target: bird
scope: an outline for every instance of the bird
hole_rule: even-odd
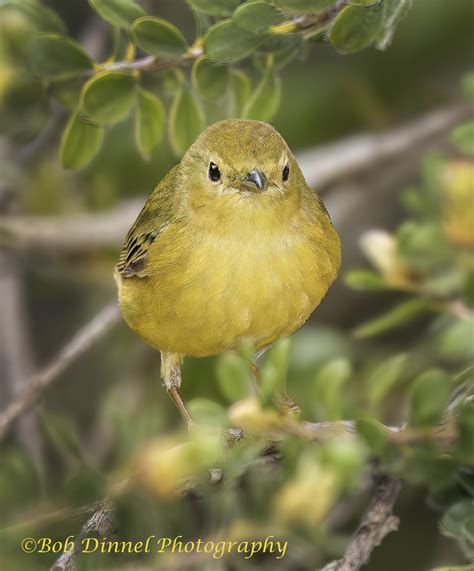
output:
[[[250,343],[256,352],[265,350],[280,338],[289,336],[303,325],[323,299],[338,273],[341,261],[341,248],[339,236],[319,195],[308,186],[295,158],[284,138],[270,124],[256,120],[230,119],[213,123],[201,133],[175,166],[167,173],[149,197],[127,235],[114,272],[121,312],[128,326],[161,354],[161,378],[166,389],[187,424],[192,426],[192,419],[181,394],[181,365],[184,357],[203,357],[237,350],[245,342]]]

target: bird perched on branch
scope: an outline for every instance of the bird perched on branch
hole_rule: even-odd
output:
[[[321,199],[307,185],[293,154],[280,134],[268,123],[246,120],[226,120],[211,125],[197,139],[176,166],[171,169],[154,190],[128,233],[115,270],[121,310],[128,325],[152,346],[161,352],[161,373],[165,387],[188,424],[192,422],[180,392],[182,359],[186,356],[209,356],[236,349],[243,340],[249,340],[257,351],[300,328],[320,303],[337,274],[340,264],[340,241]]]

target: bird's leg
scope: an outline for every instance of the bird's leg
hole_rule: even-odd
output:
[[[297,416],[300,416],[301,410],[297,404],[283,391],[278,391],[273,397],[279,409],[286,414]],[[253,375],[253,385],[255,389],[255,394],[258,394],[258,385],[260,378],[260,373],[259,366],[255,363],[260,361],[263,355],[269,347],[267,347],[257,352],[254,356],[254,360],[250,362]]]
[[[251,392],[253,397],[257,397],[258,393],[258,385],[260,373],[258,366],[252,361],[251,360],[249,361],[250,365],[251,372],[250,379],[250,386]]]
[[[193,423],[180,392],[181,380],[181,359],[179,355],[173,353],[161,352],[161,376],[167,391],[181,415],[187,424],[190,429]]]

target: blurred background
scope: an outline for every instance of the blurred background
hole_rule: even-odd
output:
[[[418,0],[398,26],[392,45],[384,52],[371,49],[343,57],[324,41],[310,45],[305,58],[298,58],[282,71],[282,101],[272,121],[300,159],[314,189],[320,192],[343,241],[343,266],[340,278],[310,321],[292,340],[287,390],[308,421],[335,420],[341,415],[364,412],[367,403],[365,373],[391,356],[422,347],[395,389],[378,408],[369,410],[378,420],[395,425],[406,420],[410,373],[437,359],[432,317],[424,314],[403,327],[369,339],[353,339],[353,328],[393,307],[407,294],[389,290],[359,292],[347,286],[343,276],[350,270],[369,266],[360,247],[360,237],[373,228],[394,231],[406,217],[401,191],[431,184],[439,160],[466,161],[450,143],[449,132],[467,113],[460,82],[472,66],[474,51],[474,5],[471,0]],[[165,137],[146,162],[135,149],[130,118],[109,129],[99,155],[85,169],[75,172],[62,169],[57,150],[67,115],[63,108],[29,89],[27,94],[10,88],[11,69],[0,59],[0,130],[0,332],[0,411],[24,389],[32,374],[54,360],[61,346],[116,296],[112,274],[124,234],[148,194],[176,160]],[[17,421],[2,444],[0,459],[0,527],[8,529],[0,537],[0,567],[4,570],[46,568],[55,560],[51,555],[28,558],[18,552],[18,537],[43,532],[59,535],[77,530],[77,522],[43,521],[44,514],[98,500],[111,482],[117,481],[141,446],[157,435],[174,434],[182,423],[159,381],[159,356],[120,321],[63,372],[37,408]],[[466,564],[466,556],[455,541],[439,534],[438,523],[441,516],[437,502],[427,498],[426,481],[405,485],[395,512],[402,518],[399,532],[391,534],[375,552],[367,568],[374,571],[423,570],[444,565]],[[368,498],[365,491],[342,499],[328,517],[329,530],[317,528],[317,539],[303,527],[290,532],[288,568],[308,569],[338,554],[361,515]],[[222,518],[216,498],[200,508],[182,501],[171,503],[167,515],[150,513],[140,519],[130,506],[124,505],[120,533],[142,535],[158,531],[194,534],[217,525]],[[42,2],[60,14],[72,36],[101,62],[111,41],[110,27],[93,12],[85,0]],[[187,359],[184,366],[183,394],[186,400],[207,399],[226,409],[231,403],[219,377],[219,358]],[[345,359],[355,370],[347,387],[350,402],[329,413],[319,403],[314,379],[321,367],[333,359]],[[192,41],[195,25],[187,4],[174,0],[142,0],[147,12],[171,20]],[[346,163],[359,135],[369,136],[373,157],[353,170]],[[417,125],[414,131],[405,131],[403,147],[385,156],[376,156],[379,135],[389,142],[400,127]],[[104,559],[83,561],[84,568],[119,568],[126,563]],[[271,565],[265,561],[219,563],[218,569],[237,569]],[[429,119],[449,109],[439,125]],[[318,165],[329,168],[329,175],[319,178]],[[341,176],[336,176],[339,159],[342,166]],[[127,568],[139,568],[132,558]],[[218,118],[210,111],[208,121]]]

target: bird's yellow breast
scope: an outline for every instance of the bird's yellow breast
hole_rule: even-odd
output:
[[[236,347],[243,338],[250,338],[256,348],[264,347],[280,337],[288,335],[302,325],[321,301],[335,276],[339,265],[339,240],[331,224],[320,225],[297,220],[285,229],[276,224],[264,227],[248,225],[237,219],[224,229],[217,230],[196,222],[194,226],[175,224],[165,229],[149,252],[152,274],[145,278],[121,279],[119,298],[123,314],[130,327],[157,349],[183,355],[202,356],[217,354]]]

